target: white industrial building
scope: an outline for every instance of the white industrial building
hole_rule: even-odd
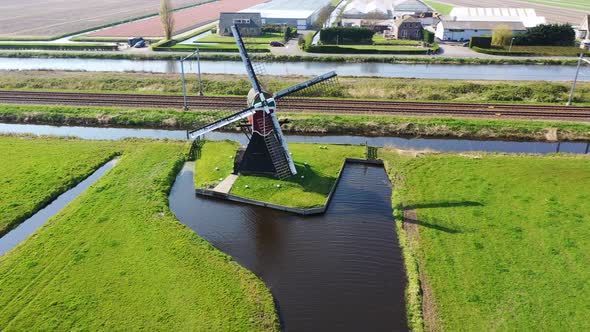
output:
[[[262,24],[273,24],[288,25],[301,30],[307,30],[312,28],[318,18],[318,15],[322,9],[330,4],[330,0],[275,0],[264,3],[242,10],[242,12],[255,13],[260,13],[262,20]]]
[[[500,25],[507,26],[512,30],[514,34],[522,33],[526,32],[526,28],[522,22],[506,21],[460,21],[449,18],[443,17],[436,27],[436,32],[435,34],[436,38],[445,41],[469,41],[471,37],[484,36],[492,36],[494,28]]]
[[[527,28],[535,27],[535,26],[546,23],[545,17],[537,16],[535,9],[529,8],[486,8],[456,7],[451,10],[449,16],[452,17],[456,21],[468,21],[511,22],[520,22]]]
[[[451,11],[450,15],[441,17],[441,21],[437,24],[435,36],[440,40],[459,41],[469,41],[471,37],[478,36],[492,35],[494,28],[500,25],[507,26],[516,34],[525,32],[529,28],[546,23],[546,19],[537,15],[535,9],[525,8],[479,8],[457,7]]]

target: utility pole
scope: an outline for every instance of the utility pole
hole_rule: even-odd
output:
[[[510,39],[512,40],[511,41],[509,49],[509,53],[511,53],[511,48],[512,50],[513,43],[515,39],[514,37]]]
[[[583,61],[589,64],[590,64],[589,60],[584,59],[584,55],[582,52],[578,60],[577,67],[569,98],[568,102],[567,102],[566,106],[571,106],[574,97],[577,81],[581,67]]]
[[[180,57],[181,71],[182,85],[184,105],[184,110],[187,111],[188,109],[186,83],[184,67],[184,61],[185,61],[196,55],[197,60],[198,76],[198,82],[199,80],[198,88],[198,92],[199,96],[203,96],[202,85],[201,71],[200,62],[200,51],[198,47],[194,52],[184,58]]]

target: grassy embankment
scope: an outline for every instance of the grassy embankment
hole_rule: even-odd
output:
[[[590,161],[587,157],[556,156],[460,155],[424,155],[418,158],[386,150],[380,150],[396,189],[393,200],[398,221],[405,212],[407,218],[401,236],[406,256],[417,261],[419,268],[415,265],[408,268],[413,287],[408,290],[410,318],[415,328],[421,325],[420,295],[417,279],[420,274],[424,295],[424,315],[427,330],[588,330],[590,310],[586,300],[590,295],[590,289],[587,284],[590,273],[587,263],[590,259],[589,205]]]
[[[437,12],[443,15],[449,15],[454,6],[436,1],[430,0],[424,0],[424,2],[430,6]]]
[[[309,62],[332,63],[377,63],[400,64],[464,64],[485,65],[489,64],[506,65],[563,65],[574,66],[578,63],[576,58],[558,58],[554,59],[548,58],[463,58],[438,56],[426,57],[396,56],[348,55],[344,56],[336,55],[285,55],[263,54],[251,54],[251,60],[261,62]],[[0,58],[76,58],[142,60],[178,60],[179,53],[187,50],[182,50],[174,52],[152,53],[100,52],[77,52],[73,51],[67,52],[12,51],[8,50],[4,51],[0,50]],[[241,61],[239,54],[205,53],[201,55],[201,60],[220,61]]]
[[[237,196],[290,207],[303,208],[321,207],[326,204],[327,198],[335,183],[346,158],[365,158],[365,147],[359,146],[304,144],[291,143],[289,147],[299,174],[283,180],[266,177],[254,176],[240,176],[236,181],[230,193]],[[222,142],[206,142],[202,148],[201,157],[196,163],[195,180],[196,188],[212,188],[233,171],[234,156],[239,146],[237,142],[226,141]]]
[[[117,149],[110,142],[93,142],[65,139],[34,139],[27,137],[0,136],[0,149],[3,161],[0,165],[0,237],[12,228],[25,220],[44,207],[60,195],[80,182],[106,162],[115,156]]]
[[[495,103],[500,102],[547,103],[566,104],[572,84],[563,82],[518,81],[512,82],[496,81],[383,78],[362,78],[362,85],[358,85],[359,77],[338,77],[339,89],[327,92],[326,98],[372,99],[381,100],[410,101],[469,102]],[[0,71],[0,89],[11,90],[15,89],[34,90],[88,92],[182,94],[182,88],[177,74],[92,72],[40,71]],[[250,84],[245,75],[216,75],[211,74],[203,76],[203,89],[207,96],[244,96],[250,91]],[[272,91],[277,91],[298,83],[308,78],[301,76],[263,76],[264,85]],[[579,82],[576,90],[575,103],[590,103],[590,82]],[[187,91],[197,91],[197,75],[188,74],[187,79]]]
[[[281,112],[279,118],[290,120],[283,130],[287,133],[312,134],[343,134],[352,135],[385,136],[398,135],[452,137],[491,139],[511,139],[546,140],[547,134],[555,131],[559,140],[590,140],[590,125],[585,123],[552,122],[521,120],[465,119],[370,115],[335,115],[304,113],[291,113]],[[181,110],[163,109],[104,108],[88,107],[0,105],[0,122],[63,125],[138,127],[178,129],[189,129],[201,126],[211,121],[212,117],[219,118],[219,114],[215,112],[182,112]]]
[[[178,142],[125,141],[117,143],[122,156],[119,164],[28,239],[0,259],[0,330],[179,330],[278,331],[278,323],[271,294],[260,280],[178,222],[168,207],[168,193],[188,150],[187,144]],[[55,145],[61,145],[62,141],[56,140]]]

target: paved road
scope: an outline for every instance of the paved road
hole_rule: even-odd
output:
[[[551,23],[570,23],[574,25],[579,25],[582,21],[584,15],[589,13],[582,11],[573,9],[562,8],[523,1],[513,0],[486,0],[482,4],[482,0],[437,0],[438,2],[445,3],[455,6],[468,7],[490,7],[494,8],[497,7],[534,8],[539,16],[544,16]],[[589,11],[590,13],[590,4],[589,6]]]

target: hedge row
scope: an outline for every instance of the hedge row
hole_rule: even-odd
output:
[[[473,46],[475,47],[471,47],[474,51],[485,54],[493,55],[508,56],[534,56],[535,54],[530,52],[526,52],[516,51],[509,52],[509,51],[504,49],[488,48],[484,48]]]
[[[488,49],[492,47],[492,37],[490,36],[475,36],[471,38],[469,46],[469,47],[473,48],[475,47]]]

